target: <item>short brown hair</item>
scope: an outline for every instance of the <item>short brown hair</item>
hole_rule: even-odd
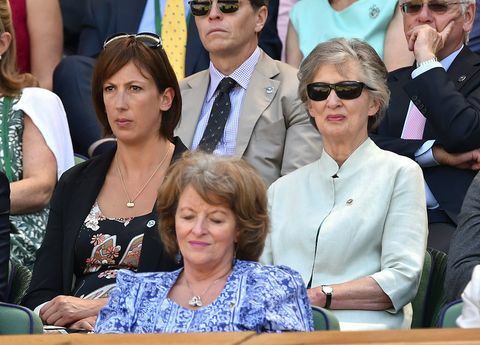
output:
[[[334,38],[328,41],[318,44],[316,48],[310,53],[302,63],[298,72],[299,84],[298,91],[299,97],[306,106],[310,101],[307,95],[307,85],[312,82],[314,78],[321,66],[330,65],[335,65],[340,72],[346,63],[352,62],[358,66],[361,74],[361,81],[374,90],[366,89],[379,103],[379,109],[376,115],[368,118],[368,129],[374,129],[381,121],[389,104],[390,92],[387,85],[387,70],[383,62],[374,49],[367,43],[357,39]],[[312,123],[316,126],[312,116],[311,118]]]
[[[267,205],[266,187],[262,179],[250,164],[243,160],[238,158],[219,157],[202,152],[186,153],[181,159],[171,166],[160,188],[156,204],[159,217],[160,236],[167,252],[173,258],[179,251],[175,228],[175,216],[180,196],[187,186],[192,186],[199,195],[208,203],[228,207],[234,213],[238,233],[236,251],[236,258],[244,260],[257,261],[262,253],[269,228],[269,221]]]
[[[24,87],[38,86],[38,82],[32,74],[28,73],[19,73],[17,69],[17,59],[15,37],[11,13],[11,9],[8,0],[0,0],[0,34],[5,32],[11,34],[11,40],[10,45],[6,51],[2,54],[0,62],[0,91],[3,95],[12,97],[18,95]]]
[[[171,107],[168,111],[163,111],[160,131],[160,135],[173,142],[174,130],[180,119],[182,104],[178,82],[172,67],[164,50],[162,47],[155,48],[149,47],[140,41],[133,34],[129,36],[116,39],[108,44],[102,51],[99,56],[93,72],[92,83],[92,93],[93,101],[98,118],[104,128],[104,134],[108,135],[112,134],[112,130],[108,122],[103,96],[103,86],[106,80],[111,77],[130,62],[133,62],[137,68],[146,72],[152,77],[160,93],[170,87],[174,90],[175,94]]]

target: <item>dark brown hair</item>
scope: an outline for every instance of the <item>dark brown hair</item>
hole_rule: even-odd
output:
[[[236,251],[236,257],[243,260],[258,261],[263,250],[269,227],[269,221],[267,205],[266,187],[262,179],[254,169],[246,161],[237,158],[219,157],[201,152],[187,153],[181,159],[171,166],[163,183],[160,188],[157,203],[157,209],[160,221],[160,235],[168,255],[175,256],[179,250],[175,228],[175,216],[180,196],[187,186],[193,187],[198,194],[207,202],[214,205],[221,205],[230,208],[235,216],[238,233]]]
[[[180,119],[182,105],[178,82],[172,67],[163,48],[151,48],[135,38],[135,34],[130,36],[116,39],[108,44],[99,55],[93,74],[92,83],[92,93],[93,101],[98,118],[104,128],[104,134],[109,135],[113,133],[108,121],[103,96],[103,87],[106,80],[111,77],[130,62],[134,63],[136,67],[143,71],[148,73],[153,79],[159,91],[162,92],[170,86],[174,91],[175,95],[170,109],[162,113],[162,118],[160,130],[160,135],[173,142],[174,130]]]
[[[270,0],[250,0],[250,2],[252,6],[254,9],[258,9],[263,6],[264,6],[268,7],[269,1]]]
[[[0,0],[0,33],[8,32],[11,36],[11,40],[10,45],[6,51],[2,54],[0,62],[0,93],[5,96],[15,96],[19,94],[24,87],[38,86],[38,82],[32,74],[28,73],[19,73],[17,69],[15,35],[12,21],[10,5],[8,0]]]

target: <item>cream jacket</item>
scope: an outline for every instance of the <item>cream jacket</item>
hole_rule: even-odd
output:
[[[367,328],[392,328],[409,327],[411,320],[404,320],[403,309],[416,295],[424,260],[428,228],[422,172],[419,166],[412,160],[379,148],[368,138],[339,168],[335,161],[324,151],[320,159],[281,178],[269,188],[269,205],[271,214],[272,226],[261,261],[265,263],[287,265],[300,272],[306,284],[311,280],[313,288],[325,284],[342,283],[365,276],[371,276],[391,299],[395,310],[384,311],[333,310],[341,323],[362,323],[371,324]]]

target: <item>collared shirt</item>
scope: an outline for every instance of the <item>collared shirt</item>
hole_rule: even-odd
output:
[[[458,49],[440,61],[433,61],[427,64],[425,64],[413,70],[411,75],[412,79],[434,68],[441,67],[447,72],[453,62],[460,52],[463,47],[463,45]],[[425,167],[430,167],[438,165],[434,157],[432,148],[436,140],[427,140],[415,153],[415,159],[420,166]],[[434,209],[439,207],[438,201],[437,201],[426,182],[425,183],[425,190],[428,209]],[[407,112],[407,116],[412,106],[414,106],[411,100]],[[405,129],[405,123],[404,125],[404,131]]]
[[[230,94],[231,110],[225,126],[224,133],[213,153],[219,155],[235,155],[237,134],[241,108],[246,91],[254,71],[255,67],[259,60],[262,51],[257,47],[250,57],[246,60],[230,75],[226,76],[216,69],[212,62],[210,62],[209,73],[210,71],[210,82],[198,122],[196,128],[192,143],[191,149],[196,149],[205,131],[214,101],[218,93],[216,89],[223,78],[230,77],[234,79],[238,85],[234,87]]]
[[[155,25],[155,17],[154,0],[147,0],[144,11],[143,15],[138,28],[138,32],[149,32],[156,33]],[[160,10],[163,19],[163,14],[165,11],[166,0],[157,0],[160,4]],[[184,0],[185,8],[185,16],[187,19],[190,12],[189,0]]]

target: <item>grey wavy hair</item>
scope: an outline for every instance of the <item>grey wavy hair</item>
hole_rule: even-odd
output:
[[[460,6],[462,15],[464,15],[469,4],[474,4],[474,5],[476,4],[476,0],[465,0],[464,2],[460,3]]]
[[[366,89],[369,94],[379,102],[379,111],[374,116],[369,117],[368,130],[374,129],[379,123],[383,117],[388,106],[390,96],[390,92],[387,85],[387,70],[383,62],[374,49],[367,43],[357,39],[334,38],[328,41],[318,44],[316,48],[308,55],[301,65],[298,74],[299,83],[298,92],[299,97],[306,107],[310,101],[307,95],[307,85],[311,83],[320,67],[327,65],[333,65],[337,67],[338,72],[342,75],[346,72],[346,64],[354,62],[359,68],[360,74],[360,80],[374,90]],[[314,119],[311,117],[311,122],[315,125]]]
[[[476,7],[476,0],[465,0],[465,2],[460,3],[460,6],[461,14],[464,16],[469,5],[474,5],[475,7],[475,11],[477,10]],[[469,40],[469,36],[470,32],[466,32],[464,36],[464,43],[467,44]],[[475,17],[475,12],[474,14],[474,19]]]

